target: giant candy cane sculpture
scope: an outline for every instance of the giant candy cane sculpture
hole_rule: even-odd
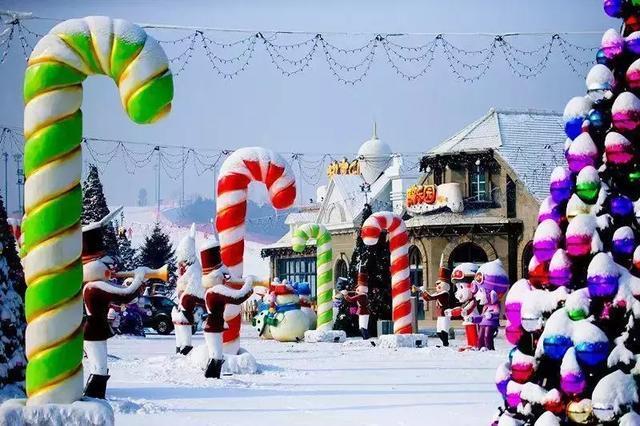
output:
[[[267,188],[272,205],[277,209],[283,209],[291,207],[295,201],[296,195],[295,177],[286,161],[275,152],[259,147],[249,147],[236,150],[226,159],[221,168],[218,181],[216,226],[219,236],[222,260],[234,278],[241,278],[243,273],[243,262],[248,185],[252,182],[263,182]],[[237,354],[239,347],[240,324],[241,326],[240,305],[226,305],[224,317],[228,327],[223,336],[225,353]]]
[[[26,387],[30,405],[49,403],[70,403],[80,398],[83,384],[82,357],[83,353],[82,314],[81,214],[82,198],[80,182],[82,167],[81,149],[82,129],[82,83],[88,75],[105,74],[113,78],[118,86],[123,106],[130,118],[137,123],[152,123],[169,111],[173,94],[173,83],[166,56],[159,44],[139,27],[122,20],[103,17],[88,17],[66,21],[56,26],[36,44],[29,60],[24,83],[24,128],[25,146],[24,167],[26,176],[25,191],[25,216],[22,226],[23,233],[22,258],[27,285],[25,309],[28,324],[26,332],[26,352],[29,360],[26,373]]]
[[[292,249],[297,252],[303,251],[309,239],[315,239],[317,248],[317,264],[316,268],[317,282],[317,303],[318,307],[317,324],[316,329],[322,331],[329,331],[333,329],[333,300],[332,239],[331,235],[323,225],[308,223],[297,228],[293,235]]]
[[[364,222],[361,234],[363,241],[366,245],[376,245],[383,230],[388,232],[391,255],[390,264],[390,270],[392,278],[392,316],[394,323],[394,334],[412,334],[413,313],[410,301],[411,296],[409,274],[408,243],[408,235],[404,222],[399,216],[389,212],[378,212],[373,214]]]

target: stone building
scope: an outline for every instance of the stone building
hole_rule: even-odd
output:
[[[513,281],[527,275],[527,264],[533,254],[531,245],[540,204],[548,194],[549,177],[554,167],[564,164],[564,134],[561,114],[548,112],[500,110],[491,109],[488,113],[426,153],[420,163],[420,174],[408,172],[401,156],[392,154],[391,149],[374,135],[359,151],[360,175],[332,175],[327,186],[318,189],[318,203],[288,216],[287,221],[292,230],[301,223],[316,222],[324,224],[332,233],[334,244],[334,277],[346,276],[364,204],[369,201],[374,211],[391,210],[404,216],[410,235],[410,258],[412,283],[433,288],[441,256],[450,268],[464,261],[482,262],[500,258]],[[311,248],[301,255],[291,252],[289,232],[278,242],[264,249],[262,255],[271,257],[272,276],[315,282],[315,250]],[[457,209],[423,195],[423,208],[407,207],[407,194],[428,188],[436,194],[454,186],[462,201]]]

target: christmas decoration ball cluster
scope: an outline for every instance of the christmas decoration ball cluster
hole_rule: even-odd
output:
[[[640,110],[640,0],[605,0],[604,9],[609,16],[624,19],[623,31],[609,30],[605,32],[593,66],[586,77],[587,95],[571,99],[566,106],[564,116],[566,136],[565,155],[567,166],[555,168],[550,178],[550,194],[541,205],[533,241],[533,257],[529,265],[529,278],[514,283],[505,300],[506,338],[514,347],[496,374],[496,385],[504,401],[493,424],[499,425],[640,424],[640,361],[640,276]]]

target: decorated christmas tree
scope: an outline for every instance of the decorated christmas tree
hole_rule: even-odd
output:
[[[136,250],[132,247],[131,242],[127,236],[125,229],[120,229],[117,234],[117,240],[118,248],[120,259],[119,269],[124,270],[132,270],[138,266],[136,262]]]
[[[166,264],[168,265],[170,280],[171,282],[175,278],[176,262],[175,251],[172,245],[168,234],[164,232],[158,223],[156,223],[150,235],[145,237],[145,242],[139,250],[135,265],[148,267],[154,269],[159,268]]]
[[[23,387],[26,363],[24,348],[24,335],[26,323],[23,312],[24,279],[21,265],[17,253],[14,239],[7,221],[7,216],[2,199],[0,197],[0,390],[10,385],[16,385]]]
[[[97,167],[91,163],[89,166],[89,172],[82,185],[83,199],[83,203],[82,224],[85,225],[90,223],[99,221],[109,214],[110,211],[108,207]],[[109,256],[113,257],[116,262],[119,255],[118,244],[116,237],[116,232],[111,224],[104,225],[104,241],[107,253]]]
[[[554,169],[550,181],[550,195],[542,204],[533,243],[534,255],[529,266],[529,279],[515,283],[505,299],[506,337],[515,346],[508,359],[497,371],[496,384],[504,400],[497,423],[501,425],[575,424],[640,425],[639,405],[640,305],[640,200],[640,100],[637,96],[640,84],[640,2],[636,0],[605,0],[604,4],[607,15],[625,20],[621,30],[608,30],[603,37],[596,64],[586,78],[587,96],[572,98],[564,109],[565,129],[568,137],[565,148],[567,167]]]

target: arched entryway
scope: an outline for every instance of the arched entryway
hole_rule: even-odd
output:
[[[529,241],[523,250],[522,257],[522,264],[521,262],[522,270],[522,278],[528,278],[529,276],[528,266],[533,256],[533,242]]]
[[[348,278],[349,273],[348,270],[348,266],[345,260],[341,258],[336,261],[334,270],[335,274],[334,273],[334,278],[336,281],[341,277],[349,279]]]
[[[424,262],[422,258],[422,255],[418,247],[412,245],[409,249],[410,280],[411,284],[417,287],[422,286],[424,281]]]
[[[455,247],[452,251],[449,257],[448,264],[451,270],[461,263],[470,262],[478,264],[483,264],[489,260],[488,256],[484,249],[477,244],[470,242],[464,242]]]

